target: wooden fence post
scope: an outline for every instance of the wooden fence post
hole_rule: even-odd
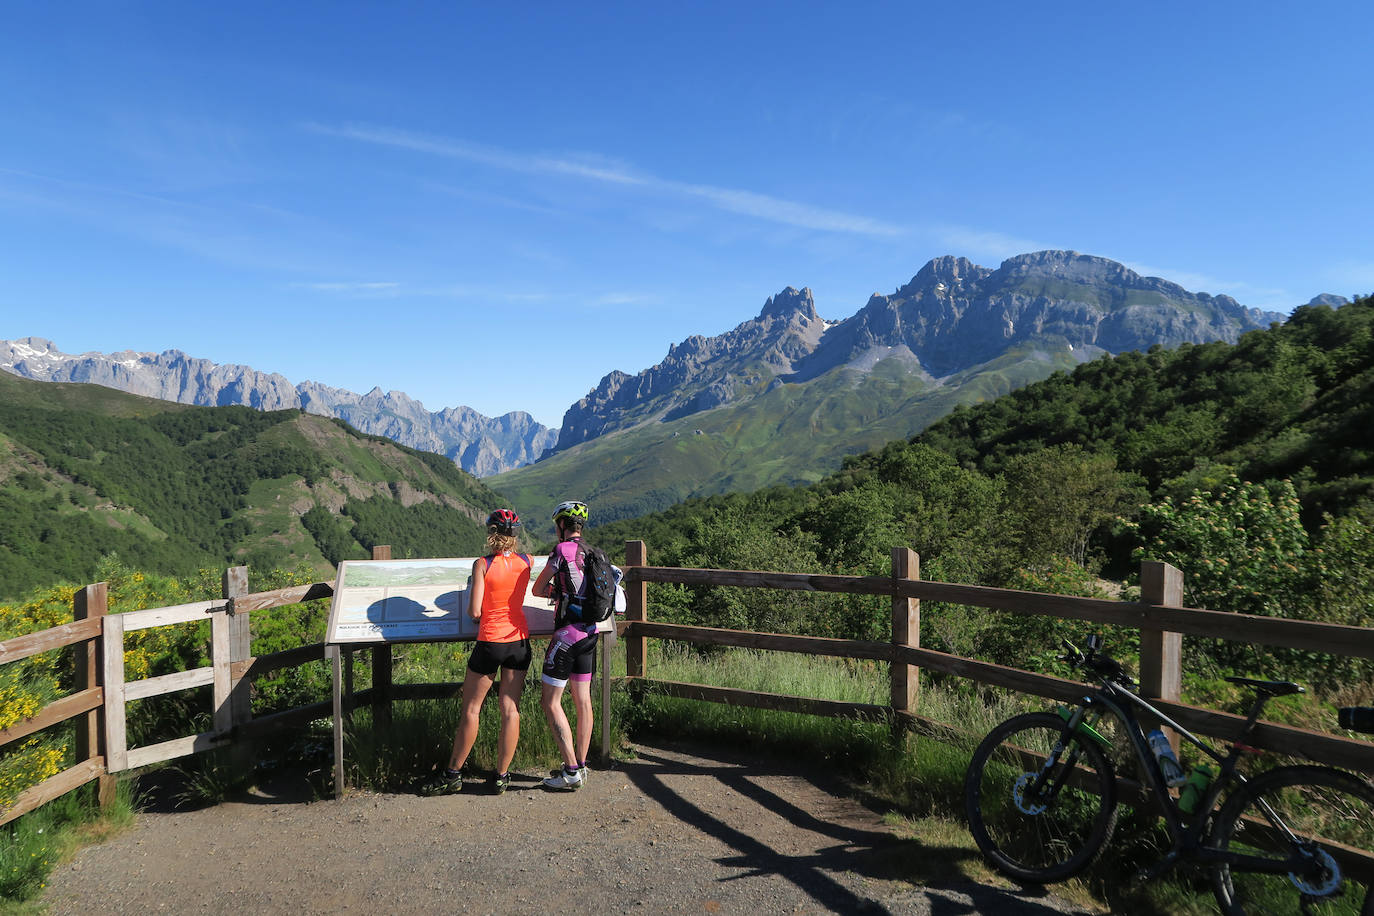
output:
[[[85,714],[77,725],[75,737],[75,758],[78,763],[92,758],[104,756],[103,708],[98,708]],[[95,688],[101,685],[103,678],[101,647],[102,636],[88,640],[75,651],[75,667],[74,688],[78,690]],[[73,620],[104,618],[108,611],[108,586],[103,582],[90,585],[75,593],[73,600]],[[96,800],[101,809],[107,808],[114,802],[117,779],[109,773],[108,767],[103,767],[96,784]]]
[[[1177,702],[1181,697],[1182,649],[1182,634],[1143,627],[1141,631],[1140,670],[1141,696]],[[1181,571],[1167,563],[1145,560],[1141,566],[1141,603],[1165,607],[1183,607],[1183,583]],[[1171,736],[1176,747],[1178,742],[1177,736]]]
[[[233,726],[231,702],[230,642],[230,614],[221,610],[211,614],[211,646],[210,657],[212,672],[212,730],[217,736],[231,735]]]
[[[104,735],[103,746],[105,750],[107,772],[116,773],[128,769],[128,754],[125,709],[124,621],[121,614],[107,614],[104,619],[101,643]]]
[[[244,663],[252,659],[251,638],[251,617],[249,611],[235,611],[226,617],[230,674],[228,685],[228,722],[230,731],[235,733],[230,753],[237,768],[245,768],[252,765],[254,754],[251,746],[239,729],[252,721],[251,679],[244,674],[234,675],[233,670],[237,663]],[[248,594],[248,569],[245,565],[227,568],[222,576],[222,597],[229,601]]]
[[[920,647],[920,599],[894,595],[892,599],[892,642],[895,646]],[[895,713],[912,713],[919,703],[919,669],[915,666],[894,661],[890,666],[891,688],[891,704]],[[906,547],[893,547],[891,553],[893,580],[914,580],[920,578],[920,562],[918,553]],[[895,715],[893,736],[901,735],[902,728]]]
[[[645,677],[647,668],[647,638],[637,635],[626,638],[626,661],[628,677]],[[627,604],[626,620],[628,625],[647,620],[647,583],[641,581],[631,582],[626,590]],[[644,541],[626,541],[625,548],[626,567],[647,566],[647,549]]]
[[[374,726],[378,729],[389,729],[392,723],[392,704],[393,658],[391,643],[383,643],[372,647],[372,706]],[[372,549],[372,560],[392,560],[391,545],[375,545]]]
[[[341,669],[341,646],[336,645],[325,645],[325,658],[331,663],[332,673],[332,695],[334,758],[335,763],[334,772],[335,796],[336,800],[343,799],[345,784],[344,776],[343,703],[341,691],[342,674]]]

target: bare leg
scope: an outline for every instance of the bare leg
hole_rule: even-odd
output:
[[[499,691],[500,725],[498,740],[498,758],[497,773],[508,773],[517,748],[520,732],[520,716],[518,703],[525,682],[526,672],[512,669],[502,669]]]
[[[478,674],[469,670],[464,681],[462,693],[462,706],[459,724],[455,733],[452,755],[449,764],[449,770],[454,771],[460,770],[466,761],[478,734],[480,709],[483,701],[494,681],[494,677]]]
[[[594,720],[591,693],[591,680],[571,680],[569,684],[576,714],[576,746],[578,763],[586,761],[592,736]]]
[[[571,730],[561,702],[564,688],[544,683],[541,703],[547,720],[563,758],[565,765],[571,768],[577,765]]]

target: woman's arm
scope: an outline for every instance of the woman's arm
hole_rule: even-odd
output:
[[[555,567],[553,559],[551,557],[541,571],[532,589],[532,594],[538,597],[546,598],[550,597],[552,579],[555,572]]]
[[[479,558],[474,563],[470,587],[470,594],[468,612],[472,619],[477,620],[481,618],[484,593],[484,580],[486,563],[484,558]]]

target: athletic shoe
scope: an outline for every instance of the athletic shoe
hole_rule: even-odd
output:
[[[463,776],[461,772],[457,774],[450,774],[445,771],[441,771],[420,787],[419,793],[423,796],[440,796],[456,794],[461,792],[463,787]]]
[[[584,777],[581,770],[569,773],[566,769],[560,769],[556,775],[544,779],[542,783],[545,788],[560,791],[574,791],[581,787],[584,781]]]
[[[509,772],[505,774],[496,774],[492,776],[491,785],[493,794],[503,794],[507,789],[510,783],[510,776]]]
[[[590,775],[590,767],[586,764],[582,764],[579,768],[583,783],[587,782]],[[550,777],[559,777],[563,772],[561,767],[550,770]]]

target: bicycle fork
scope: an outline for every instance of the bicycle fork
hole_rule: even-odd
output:
[[[1037,815],[1042,813],[1055,803],[1067,776],[1073,772],[1081,755],[1079,747],[1086,734],[1101,740],[1092,726],[1084,721],[1087,709],[1080,707],[1066,717],[1066,725],[1043,765],[1032,780],[1028,778],[1033,774],[1027,773],[1018,779],[1014,787],[1015,803],[1023,813]],[[1066,749],[1070,751],[1066,759],[1060,760]],[[1064,715],[1066,711],[1061,708],[1060,715]],[[1060,778],[1054,778],[1057,770]]]

